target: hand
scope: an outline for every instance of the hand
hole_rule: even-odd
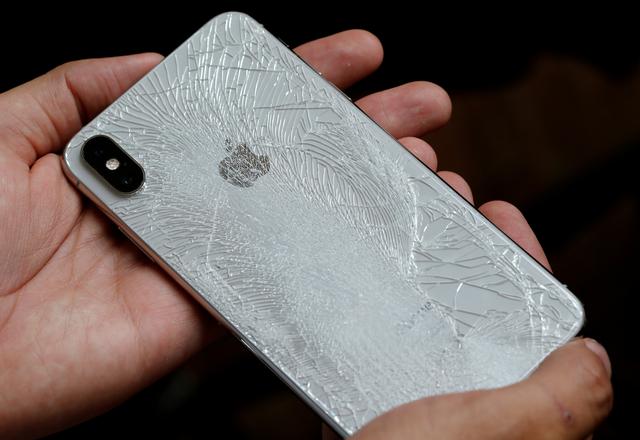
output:
[[[83,199],[63,175],[58,155],[65,144],[80,128],[161,60],[160,55],[144,54],[134,56],[82,61],[66,64],[33,81],[0,95],[0,236],[4,251],[0,256],[0,437],[44,435],[107,410],[174,368],[223,330],[180,288],[113,228],[108,220]],[[426,82],[412,83],[363,98],[358,104],[434,170],[437,160],[432,149],[418,137],[448,121],[450,101],[441,89]],[[376,38],[363,31],[350,31],[302,45],[297,52],[340,87],[348,87],[377,68],[382,58],[382,49]],[[610,394],[606,374],[595,375],[588,388],[561,395],[560,402],[573,411],[575,424],[583,422],[577,406],[592,408],[598,395],[602,404],[600,412],[593,411],[591,427],[605,415]],[[510,205],[495,203],[481,207],[494,222],[511,234],[538,258],[547,261],[521,215]],[[602,374],[591,352],[577,348],[568,367]],[[363,436],[380,434],[380,423],[401,435],[393,413],[382,417],[361,432]],[[440,174],[464,195],[470,197],[468,186],[455,173]],[[565,366],[549,359],[549,370],[562,372]],[[408,414],[411,406],[402,408],[394,414]],[[467,419],[480,423],[468,412]]]
[[[573,341],[551,354],[529,378],[517,384],[501,389],[453,394],[419,400],[399,407],[375,419],[353,436],[353,440],[484,439],[568,439],[585,440],[611,410],[612,394],[610,379],[610,367],[606,353],[602,347],[591,339]]]

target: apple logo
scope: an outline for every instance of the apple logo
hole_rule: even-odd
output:
[[[258,178],[264,175],[269,171],[270,165],[269,157],[265,155],[256,155],[244,144],[233,145],[232,141],[226,140],[226,149],[230,154],[219,163],[219,174],[228,182],[236,186],[246,188],[252,186]]]

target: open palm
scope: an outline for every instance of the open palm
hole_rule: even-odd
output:
[[[83,61],[66,64],[33,81],[0,95],[0,242],[3,250],[0,254],[0,436],[34,436],[51,432],[108,409],[180,364],[222,330],[189,296],[120,234],[101,213],[84,200],[63,175],[59,154],[64,145],[79,129],[161,60],[160,55],[146,54],[134,56]],[[435,153],[419,136],[447,122],[450,111],[449,98],[439,87],[419,81],[365,97],[358,104],[429,166],[436,168]],[[347,87],[375,70],[382,60],[382,49],[377,39],[364,31],[349,31],[302,45],[297,52],[340,87]],[[481,209],[539,259],[546,263],[541,249],[520,213],[509,204],[494,202]],[[466,183],[453,172],[440,175],[468,198],[472,196]]]

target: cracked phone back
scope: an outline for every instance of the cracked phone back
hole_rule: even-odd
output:
[[[567,289],[333,87],[249,16],[230,12],[214,18],[73,138],[63,154],[69,176],[195,295],[228,324],[255,353],[342,434],[350,434],[377,415],[397,405],[429,395],[502,386],[523,378],[550,352],[576,334],[584,320],[581,305]],[[84,141],[99,133],[111,137],[145,169],[146,181],[140,190],[127,196],[111,189],[80,157]]]

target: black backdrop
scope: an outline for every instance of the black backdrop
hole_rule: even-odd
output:
[[[639,67],[640,55],[631,13],[613,8],[585,15],[583,10],[563,11],[524,4],[516,10],[484,9],[467,10],[460,6],[442,8],[424,4],[418,8],[396,3],[383,10],[368,7],[345,9],[344,5],[298,3],[295,7],[274,3],[251,7],[229,2],[218,2],[209,6],[160,8],[117,4],[88,5],[86,10],[64,5],[46,11],[31,5],[17,5],[15,12],[3,11],[0,32],[3,56],[0,90],[6,90],[69,60],[152,51],[167,54],[210,18],[225,10],[241,10],[252,15],[292,47],[305,41],[349,28],[365,28],[377,34],[385,45],[385,61],[378,72],[348,92],[354,97],[416,79],[426,79],[442,85],[455,98],[457,93],[478,90],[490,92],[518,80],[527,73],[533,58],[545,52],[571,57],[594,66],[614,81],[632,74]],[[135,433],[170,438],[197,438],[201,432],[217,432],[223,436],[244,437],[227,422],[224,405],[212,403],[214,393],[221,393],[230,405],[235,391],[247,386],[253,387],[252,393],[287,392],[261,365],[247,361],[238,367],[225,385],[193,392],[193,396],[181,397],[182,407],[162,402],[158,411],[157,397],[165,395],[163,389],[189,381],[184,374],[168,378],[106,415],[56,436],[63,438],[92,436],[102,438]],[[603,437],[616,438],[632,425],[633,409],[638,385],[634,375],[639,364],[632,316],[638,305],[632,275],[637,269],[638,258],[634,257],[618,269],[610,291],[575,292],[585,301],[587,312],[601,309],[613,314],[589,322],[584,332],[604,342],[609,349],[614,363],[614,379],[617,401],[613,415],[599,431]],[[561,227],[593,214],[592,200],[582,198],[573,217],[563,218],[559,227],[545,215],[547,206],[523,206],[546,247],[560,246],[563,239]],[[638,155],[634,145],[630,162],[613,161],[609,166],[622,167],[616,181],[611,181],[604,193],[597,194],[600,201],[615,198],[619,185],[634,185],[634,173]],[[553,203],[580,198],[582,181],[576,181],[564,188],[560,199],[549,196]],[[620,246],[632,246],[638,243],[637,234],[632,240],[618,239]],[[271,423],[286,425],[297,422],[285,419]],[[480,194],[485,199],[494,198],[494,194]],[[607,265],[606,255],[600,257],[601,264]],[[248,392],[241,391],[237,400]],[[637,212],[637,190],[634,194]]]
[[[459,6],[443,7],[417,2],[410,6],[400,3],[388,9],[323,2],[321,7],[298,2],[295,7],[267,2],[259,7],[226,1],[204,6],[181,8],[140,7],[137,3],[88,5],[86,10],[76,7],[49,9],[18,4],[13,12],[3,11],[1,32],[4,63],[0,86],[6,89],[68,60],[151,51],[168,54],[210,18],[226,10],[239,10],[250,14],[292,47],[308,40],[351,28],[365,28],[380,37],[386,49],[384,65],[371,81],[356,91],[371,90],[417,79],[428,79],[453,92],[463,89],[500,86],[523,73],[532,57],[544,51],[570,54],[596,64],[612,75],[622,75],[634,67],[640,58],[632,14],[609,9],[585,12],[582,7],[570,12],[538,7],[525,3],[513,10],[474,8]]]

